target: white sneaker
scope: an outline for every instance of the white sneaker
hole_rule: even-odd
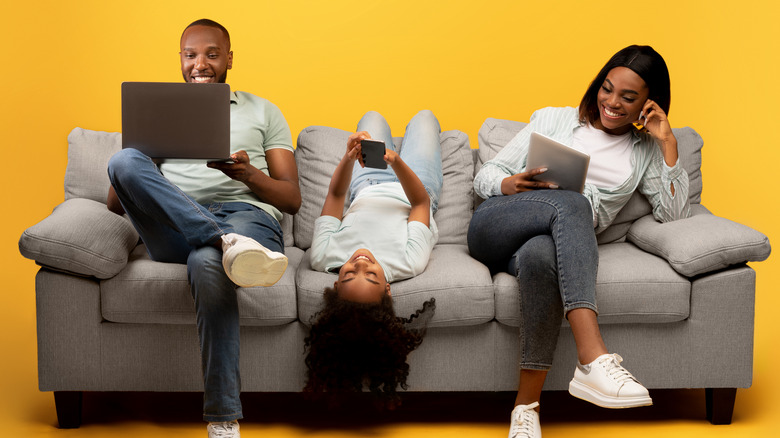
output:
[[[223,267],[228,277],[237,285],[242,287],[265,286],[270,286],[276,283],[284,273],[288,263],[287,257],[283,254],[269,250],[252,238],[233,233],[222,235]]]
[[[541,438],[541,428],[538,413],[533,409],[539,406],[539,402],[535,402],[528,405],[519,405],[514,408],[511,415],[511,421],[509,434],[508,438]]]
[[[240,434],[238,422],[235,420],[227,422],[209,422],[207,428],[209,438],[240,438]]]
[[[605,354],[600,356],[590,364],[584,365],[578,364],[573,377],[569,385],[569,393],[574,396],[605,408],[626,408],[653,405],[647,389],[636,380],[633,375],[619,364],[624,360],[617,354]]]

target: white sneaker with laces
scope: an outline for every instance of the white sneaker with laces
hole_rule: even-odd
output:
[[[284,273],[288,263],[288,259],[284,254],[272,251],[251,238],[234,233],[230,233],[222,236],[223,266],[228,277],[237,285],[242,287],[265,286],[270,286],[276,283]]]
[[[534,409],[540,405],[537,401],[528,405],[517,405],[512,412],[510,428],[508,438],[541,438],[541,428],[538,414]]]
[[[624,360],[617,354],[603,354],[591,363],[586,365],[578,364],[573,377],[569,385],[569,393],[574,396],[605,408],[626,408],[652,405],[652,400],[647,389],[639,383],[633,375],[619,364]]]
[[[231,421],[225,422],[209,422],[207,428],[209,438],[240,438],[240,434],[238,422],[235,420]]]

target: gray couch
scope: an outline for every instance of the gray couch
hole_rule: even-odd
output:
[[[184,265],[151,262],[128,219],[109,213],[104,204],[108,188],[106,161],[120,146],[120,134],[75,129],[69,134],[68,164],[65,177],[65,200],[48,217],[24,232],[19,243],[21,253],[41,265],[36,277],[39,389],[54,392],[61,427],[79,426],[82,391],[202,391],[195,317]],[[677,129],[681,158],[691,178],[692,218],[666,224],[656,223],[645,200],[637,194],[609,230],[600,235],[600,262],[597,291],[603,335],[610,349],[626,357],[626,365],[651,391],[655,388],[707,388],[708,416],[713,423],[730,423],[736,389],[750,387],[752,378],[755,272],[745,262],[764,260],[771,248],[764,234],[711,214],[700,204],[702,140],[692,129]],[[438,307],[423,345],[411,355],[410,391],[514,391],[517,383],[519,296],[514,278],[504,273],[491,277],[489,270],[469,256],[465,234],[476,202],[471,181],[480,164],[491,157],[525,124],[488,118],[479,133],[480,150],[471,150],[466,135],[456,130],[442,133],[444,188],[436,217],[441,233],[426,270],[418,277],[392,284],[396,313],[408,316],[427,299],[435,296]],[[308,127],[299,134],[296,153],[303,203],[299,214],[282,220],[289,266],[281,281],[270,288],[238,288],[242,330],[241,363],[243,392],[299,392],[304,385],[303,342],[310,319],[320,306],[323,287],[332,284],[335,275],[311,271],[307,252],[332,171],[343,153],[348,132],[326,127]],[[571,332],[564,326],[545,390],[564,390],[572,374],[576,357]]]

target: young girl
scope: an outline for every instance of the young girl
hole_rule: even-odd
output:
[[[521,296],[521,347],[519,388],[511,420],[510,437],[540,437],[538,403],[544,381],[552,363],[562,317],[568,318],[575,340],[579,361],[569,388],[570,394],[603,407],[620,408],[650,405],[652,401],[647,390],[621,365],[622,357],[609,353],[599,333],[595,295],[598,253],[595,235],[608,227],[636,189],[650,200],[656,220],[665,222],[687,217],[689,213],[687,174],[678,161],[677,143],[667,119],[670,100],[669,74],[663,58],[649,46],[629,46],[615,54],[600,71],[587,90],[578,108],[545,108],[534,113],[529,124],[480,170],[474,182],[475,191],[486,200],[476,211],[470,224],[468,242],[472,256],[494,269],[509,272],[517,277]],[[584,193],[560,190],[552,183],[544,181],[544,168],[526,169],[526,161],[530,135],[534,130],[590,154],[591,158]]]
[[[346,152],[334,172],[320,217],[316,220],[311,252],[311,264],[314,269],[339,274],[332,288],[325,289],[325,308],[316,315],[306,344],[308,351],[306,361],[308,372],[307,391],[328,391],[361,390],[365,381],[373,393],[383,394],[388,408],[397,405],[396,386],[406,387],[408,372],[407,355],[421,343],[425,326],[435,307],[433,298],[408,319],[396,317],[392,305],[390,282],[414,277],[424,270],[439,235],[432,215],[436,211],[443,181],[438,121],[430,111],[420,111],[408,124],[399,155],[394,148],[390,129],[384,118],[376,112],[369,112],[358,122],[358,132],[349,136]],[[384,141],[386,148],[384,157],[388,169],[364,167],[361,142],[371,138]],[[348,193],[351,199],[347,213],[342,214]],[[409,326],[414,321],[418,327]]]

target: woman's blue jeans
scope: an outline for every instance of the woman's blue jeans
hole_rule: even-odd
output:
[[[428,110],[424,110],[417,113],[408,124],[400,149],[399,155],[417,176],[425,188],[431,200],[431,206],[432,212],[436,212],[443,182],[440,139],[440,124],[432,112]],[[350,203],[363,188],[373,185],[399,181],[390,165],[385,169],[362,167],[355,161],[350,188]],[[371,110],[363,116],[356,127],[358,131],[366,131],[371,135],[372,139],[384,141],[387,149],[395,150],[390,127],[382,115]]]
[[[171,263],[187,263],[191,292],[195,301],[196,319],[200,341],[204,388],[204,421],[228,421],[243,418],[240,399],[239,346],[239,317],[236,286],[225,274],[222,264],[222,251],[210,245],[224,234],[234,232],[254,239],[272,251],[283,252],[284,248],[281,226],[276,219],[264,211],[250,204],[239,202],[200,205],[164,177],[150,158],[134,149],[123,149],[111,158],[108,165],[109,178],[121,203],[146,246],[150,257],[156,261]]]
[[[524,369],[550,370],[562,320],[565,314],[576,308],[588,308],[596,312],[595,288],[598,265],[598,250],[593,226],[591,206],[587,199],[577,192],[560,190],[535,190],[508,196],[493,197],[481,204],[472,217],[468,233],[468,244],[471,255],[495,271],[505,271],[517,277],[520,291],[520,336],[521,340],[520,367]]]

